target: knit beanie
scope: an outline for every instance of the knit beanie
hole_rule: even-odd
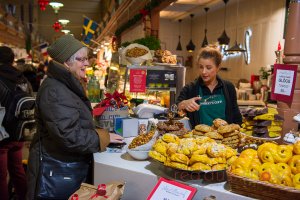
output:
[[[56,61],[60,63],[64,63],[65,62],[80,49],[86,46],[81,43],[81,42],[70,35],[64,35],[57,39],[53,44],[49,46],[47,50],[49,55]]]

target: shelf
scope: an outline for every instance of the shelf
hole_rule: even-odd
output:
[[[259,100],[237,100],[238,105],[241,106],[265,106],[265,103],[263,101]]]

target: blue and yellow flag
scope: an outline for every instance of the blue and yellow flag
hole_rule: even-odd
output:
[[[95,32],[98,26],[98,24],[92,20],[86,17],[84,17],[83,29],[82,36],[82,42],[86,45],[88,46],[90,42],[91,38],[92,39]]]

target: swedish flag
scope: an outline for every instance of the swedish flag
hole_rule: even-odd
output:
[[[89,45],[91,38],[92,40],[93,35],[95,32],[98,26],[98,24],[92,20],[86,17],[84,17],[83,29],[82,36],[82,40],[85,45]]]

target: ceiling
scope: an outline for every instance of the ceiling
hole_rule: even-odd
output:
[[[65,4],[58,12],[58,14],[55,14],[54,11],[50,5],[47,6],[45,11],[38,10],[38,17],[36,25],[39,32],[46,40],[51,42],[58,36],[63,33],[56,33],[52,26],[57,19],[67,19],[71,21],[62,29],[68,29],[75,37],[79,39],[82,31],[83,20],[83,16],[86,16],[91,19],[96,21],[96,22],[100,21],[100,9],[101,11],[100,2],[102,0],[58,0],[56,1]]]
[[[0,3],[6,5],[4,4],[11,3],[15,5],[18,13],[20,9],[20,5],[24,4],[25,10],[28,9],[27,2],[34,2],[33,7],[34,16],[33,23],[34,30],[40,34],[46,41],[51,42],[64,33],[58,32],[60,33],[55,32],[52,26],[56,20],[61,19],[67,19],[71,21],[63,28],[70,30],[73,35],[78,39],[82,38],[81,37],[82,28],[83,22],[83,15],[98,22],[102,20],[101,18],[103,2],[107,4],[110,0],[55,0],[57,2],[63,3],[64,5],[58,12],[58,14],[55,14],[54,11],[50,5],[47,6],[45,11],[41,11],[38,4],[38,0],[0,0]],[[183,19],[187,17],[192,13],[196,15],[200,15],[204,13],[203,8],[208,6],[213,9],[224,6],[223,0],[177,0],[169,6],[164,9],[159,15],[163,18],[167,18],[176,21],[179,19]],[[28,14],[25,13],[25,18],[29,19],[28,18]],[[142,1],[140,0],[131,0],[134,1]],[[54,0],[50,0],[52,3]]]

